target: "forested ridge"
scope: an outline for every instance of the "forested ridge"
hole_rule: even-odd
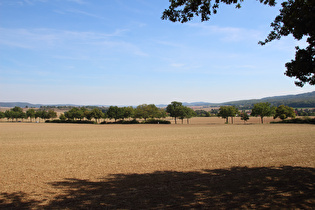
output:
[[[260,99],[244,100],[235,101],[220,103],[197,102],[189,103],[183,103],[183,105],[188,106],[212,106],[233,105],[238,106],[247,107],[251,108],[255,103],[267,102],[274,106],[284,105],[289,106],[295,108],[315,108],[315,91],[312,92],[294,95],[276,96],[272,97],[268,97]],[[41,104],[34,104],[23,102],[0,102],[0,107],[13,107],[17,106],[22,107],[31,107],[35,108],[48,107],[55,107],[62,108],[80,106],[82,105],[66,104],[47,105]],[[160,104],[156,107],[166,107],[166,104]],[[90,107],[96,107],[105,106],[107,105],[96,105]]]
[[[284,105],[289,106],[295,108],[311,108],[315,107],[315,91],[312,92],[295,95],[288,95],[282,96],[268,97],[260,99],[246,100],[236,101],[225,103],[226,105],[247,106],[253,106],[253,104],[263,102],[267,102],[274,106]]]

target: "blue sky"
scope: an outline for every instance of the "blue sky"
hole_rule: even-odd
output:
[[[255,1],[245,1],[240,9],[235,9],[234,6],[221,5],[218,12],[207,22],[202,22],[197,18],[191,22],[184,24],[161,20],[162,13],[169,5],[169,0],[21,0],[0,0],[0,101],[5,102],[20,101],[24,102],[48,104],[68,103],[84,105],[114,105],[167,104],[174,100],[184,102],[225,102],[234,100],[249,99],[314,91],[315,87],[307,85],[302,88],[294,86],[294,79],[284,76],[285,69],[284,64],[294,58],[295,45],[305,46],[304,41],[298,42],[290,36],[263,46],[257,44],[259,40],[264,40],[270,30],[270,24],[278,13],[280,4],[275,7],[270,7]]]

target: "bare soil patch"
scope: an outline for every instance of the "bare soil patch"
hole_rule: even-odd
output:
[[[243,125],[206,124],[162,125],[80,125],[32,123],[0,123],[0,208],[20,209],[25,208],[91,209],[104,207],[134,209],[145,208],[250,208],[313,208],[315,204],[314,192],[315,186],[315,127],[311,125],[253,124]]]

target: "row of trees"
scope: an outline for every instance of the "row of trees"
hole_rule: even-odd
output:
[[[197,116],[196,115],[195,111],[188,107],[182,105],[182,104],[183,103],[174,101],[166,107],[166,111],[170,114],[171,117],[174,117],[175,121],[175,124],[177,124],[177,120],[178,118],[182,120],[182,124],[185,117],[187,120],[187,124],[189,124],[189,119],[195,116]]]
[[[263,118],[266,117],[272,116],[275,118],[273,119],[279,118],[283,120],[287,118],[294,118],[296,117],[294,109],[290,107],[283,105],[281,105],[277,107],[271,106],[270,103],[266,102],[266,103],[256,103],[252,109],[250,116],[260,117],[261,119],[261,123],[263,123]],[[249,119],[249,115],[245,111],[241,112],[239,111],[237,107],[233,106],[221,106],[219,110],[218,116],[223,118],[226,119],[226,123],[228,123],[229,116],[232,120],[232,124],[233,122],[233,118],[237,116],[240,116],[242,120],[246,121]]]
[[[187,119],[187,123],[189,123],[189,119],[194,116],[195,116],[195,112],[190,108],[183,106],[181,102],[173,102],[167,106],[166,110],[157,107],[153,104],[144,104],[140,105],[135,108],[131,107],[132,106],[127,107],[123,107],[111,106],[107,109],[102,109],[96,108],[89,110],[84,107],[79,108],[75,107],[66,112],[60,116],[61,121],[66,119],[73,120],[77,119],[80,120],[85,119],[89,120],[94,119],[97,123],[99,119],[114,119],[115,121],[120,120],[131,119],[129,118],[136,119],[144,119],[145,122],[148,119],[154,119],[158,118],[159,119],[164,118],[168,116],[174,117],[176,124],[178,118],[182,120]]]
[[[0,119],[5,118],[14,120],[18,121],[18,119],[23,119],[21,120],[28,119],[31,121],[34,119],[35,120],[36,118],[41,119],[50,119],[55,118],[57,117],[57,113],[53,110],[42,110],[28,109],[25,113],[22,108],[16,106],[16,107],[13,108],[4,112],[0,112]]]
[[[85,107],[77,108],[79,107],[74,107],[59,116],[60,120],[81,120],[85,119],[90,120],[94,119],[97,123],[101,119],[115,119],[115,123],[117,120],[134,119],[144,119],[145,122],[148,119],[160,119],[165,117],[170,116],[175,118],[175,123],[177,123],[177,119],[181,119],[183,124],[183,119],[187,119],[187,123],[189,123],[189,119],[197,115],[192,109],[182,105],[182,103],[175,101],[168,105],[166,109],[162,109],[157,107],[153,104],[144,104],[140,105],[135,108],[131,107],[123,107],[111,106],[107,109],[102,109],[98,108],[88,109]],[[37,118],[45,119],[49,119],[56,118],[57,114],[52,110],[39,110],[29,109],[25,112],[23,112],[23,109],[19,107],[15,107],[5,112],[0,112],[0,118],[15,119],[29,119],[31,120]]]
[[[183,106],[181,102],[174,101],[164,109],[159,108],[152,104],[147,105],[147,104],[140,105],[135,108],[131,107],[123,107],[111,106],[106,109],[95,108],[91,109],[74,107],[60,116],[60,120],[83,120],[85,119],[90,120],[94,119],[98,123],[100,119],[114,119],[115,121],[129,119],[144,119],[145,122],[148,119],[160,119],[169,116],[173,117],[175,120],[175,124],[177,124],[177,118],[182,120],[187,119],[187,124],[189,124],[189,119],[197,115],[195,111],[189,107]],[[261,119],[261,123],[263,123],[263,118],[269,116],[274,116],[274,118],[279,118],[283,120],[290,117],[295,119],[295,112],[293,108],[283,105],[276,107],[270,105],[270,103],[256,103],[251,111],[251,116],[260,117]],[[28,109],[25,113],[21,107],[15,107],[4,112],[0,112],[0,118],[15,119],[30,119],[30,121],[37,119],[52,119],[57,117],[57,113],[53,110],[40,110]],[[226,123],[229,123],[229,118],[231,118],[233,124],[234,117],[239,116],[245,122],[249,119],[249,115],[244,111],[240,112],[236,106],[221,106],[218,111],[217,116],[226,119]]]
[[[315,116],[315,109],[295,109],[296,114],[299,116]]]
[[[90,110],[84,107],[79,108],[75,107],[66,112],[60,116],[60,120],[64,120],[68,119],[73,120],[77,119],[80,120],[85,119],[89,120],[94,119],[97,123],[101,119],[114,119],[115,121],[119,120],[123,120],[131,118],[136,119],[143,119],[145,120],[155,118],[164,118],[167,116],[166,112],[162,109],[160,109],[153,104],[145,104],[137,106],[136,108],[130,107],[132,106],[126,107],[111,106],[107,109],[94,108]]]

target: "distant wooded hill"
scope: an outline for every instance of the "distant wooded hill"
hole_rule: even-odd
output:
[[[192,103],[183,103],[183,105],[188,106],[198,106],[209,107],[213,106],[232,105],[243,107],[252,107],[256,103],[265,102],[269,102],[272,106],[286,105],[295,108],[315,108],[315,91],[307,93],[294,95],[277,96],[273,97],[268,97],[260,99],[244,100],[221,103],[194,102]],[[23,102],[0,102],[0,107],[13,107],[18,106],[23,108],[28,107],[40,108],[42,106],[54,106],[58,107],[66,106],[70,107],[75,106],[79,106],[81,105],[65,104],[48,105],[40,104],[34,104]],[[168,104],[161,104],[157,107],[166,107]],[[102,106],[101,104],[96,106]]]
[[[295,108],[311,108],[315,107],[315,91],[307,93],[294,95],[277,96],[273,97],[268,97],[260,99],[246,100],[236,101],[224,103],[224,104],[229,105],[234,105],[239,106],[250,107],[254,105],[252,104],[263,102],[268,102],[272,105],[274,106],[285,105]]]

